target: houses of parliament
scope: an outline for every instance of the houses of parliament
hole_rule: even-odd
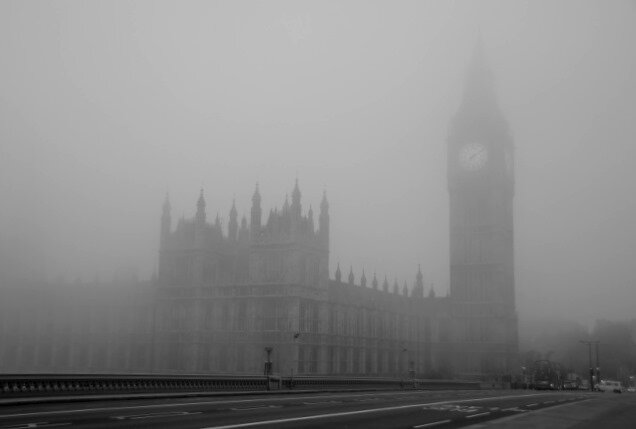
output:
[[[420,268],[414,267],[412,284],[393,284],[370,273],[341,272],[340,266],[329,268],[330,216],[327,195],[322,198],[318,213],[304,209],[298,180],[282,206],[264,214],[258,184],[253,192],[250,215],[239,220],[235,206],[231,206],[228,225],[208,220],[203,190],[198,199],[193,217],[173,223],[168,199],[164,202],[160,220],[159,270],[150,282],[123,276],[111,285],[39,285],[16,281],[2,287],[0,305],[0,372],[129,372],[262,374],[268,348],[274,373],[361,376],[401,376],[408,372],[418,377],[469,377],[517,372],[518,347],[515,303],[513,233],[514,157],[511,133],[496,100],[492,73],[478,50],[470,64],[459,109],[452,119],[447,140],[447,181],[450,209],[450,292],[444,298],[425,288]]]

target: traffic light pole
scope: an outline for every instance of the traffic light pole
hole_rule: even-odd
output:
[[[580,343],[588,345],[588,351],[589,373],[590,387],[590,391],[594,391],[594,368],[592,365],[592,343],[596,344],[597,350],[597,384],[600,380],[600,377],[598,377],[600,374],[600,368],[598,365],[599,364],[598,345],[599,341],[588,341],[580,340]]]

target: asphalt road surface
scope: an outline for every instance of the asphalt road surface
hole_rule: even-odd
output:
[[[636,394],[620,394],[577,392],[493,391],[380,391],[372,392],[304,393],[232,397],[201,397],[195,398],[86,402],[9,406],[0,406],[0,429],[18,429],[64,427],[73,428],[204,428],[217,429],[250,428],[406,428],[410,429],[431,428],[485,427],[536,428],[569,428],[584,429],[593,427],[636,428]]]

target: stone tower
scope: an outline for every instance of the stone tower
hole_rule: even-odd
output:
[[[458,375],[507,375],[514,369],[518,350],[514,276],[513,207],[514,186],[513,141],[506,121],[498,105],[491,71],[486,63],[482,47],[478,44],[467,73],[462,102],[452,121],[447,142],[447,167],[450,210],[450,287],[453,317],[454,369]]]

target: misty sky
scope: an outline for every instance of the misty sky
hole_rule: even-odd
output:
[[[556,315],[590,323],[595,318],[626,318],[635,315],[636,185],[636,3],[628,1],[499,1],[371,2],[101,1],[0,2],[0,268],[33,278],[107,279],[122,266],[135,265],[144,279],[156,269],[160,210],[166,192],[170,192],[174,222],[182,215],[193,216],[200,187],[204,188],[210,220],[218,213],[226,224],[233,197],[240,214],[248,214],[255,183],[259,182],[265,211],[282,204],[298,176],[305,210],[318,207],[323,190],[328,194],[331,216],[331,272],[339,261],[345,273],[352,264],[357,279],[363,266],[368,273],[411,284],[420,263],[427,283],[444,295],[448,288],[448,204],[445,142],[451,117],[458,108],[467,65],[479,34],[494,73],[500,105],[511,125],[516,148],[515,247],[518,308],[522,317]]]

